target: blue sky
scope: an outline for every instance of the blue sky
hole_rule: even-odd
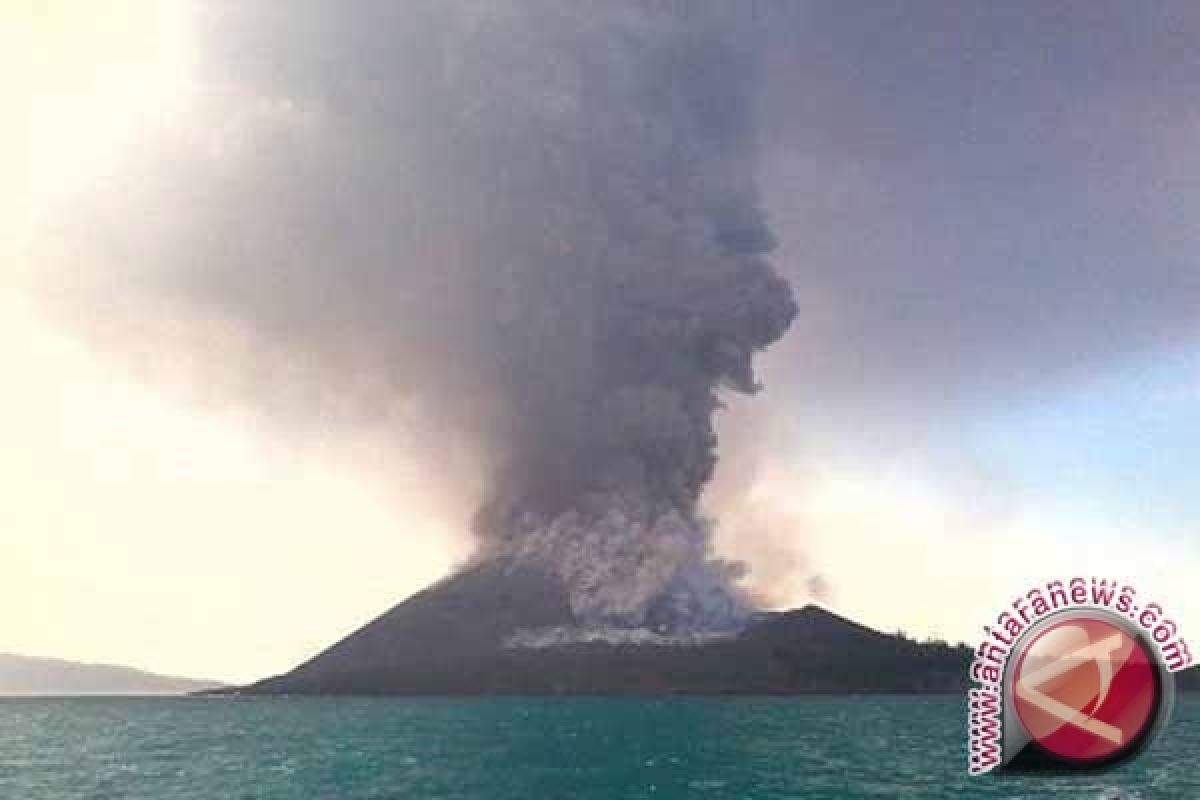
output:
[[[971,426],[971,432],[991,454],[1017,489],[1027,496],[1064,509],[1077,509],[1112,517],[1136,534],[1140,526],[1146,535],[1178,535],[1200,548],[1200,472],[1197,468],[1200,434],[1200,349],[1182,348],[1174,352],[1154,353],[1067,390],[987,416]]]

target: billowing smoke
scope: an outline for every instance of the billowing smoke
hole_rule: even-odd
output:
[[[205,97],[215,121],[204,134],[169,137],[158,174],[127,190],[151,215],[143,228],[104,223],[109,250],[140,267],[138,287],[187,314],[202,310],[241,325],[316,384],[374,388],[353,413],[370,415],[403,406],[408,424],[470,445],[483,473],[483,501],[473,520],[481,557],[536,562],[563,579],[578,617],[588,625],[680,631],[729,629],[746,613],[734,586],[738,567],[715,560],[697,502],[717,459],[713,422],[721,391],[755,392],[754,354],[782,336],[796,312],[789,288],[764,257],[774,246],[753,183],[754,123],[760,36],[753,19],[739,19],[736,4],[494,2],[438,2],[423,3],[269,4],[205,11]],[[275,404],[285,382],[257,364],[238,383]],[[286,405],[315,419],[327,409],[302,391]]]
[[[497,472],[475,526],[485,552],[543,562],[565,580],[580,618],[629,626],[716,627],[735,624],[739,611],[726,568],[708,558],[708,531],[695,512],[698,495],[714,468],[716,443],[712,422],[720,386],[748,393],[756,388],[751,362],[754,353],[782,335],[795,311],[788,289],[762,256],[773,243],[756,201],[751,168],[754,51],[750,42],[730,35],[726,20],[624,8],[604,14],[524,21],[550,40],[536,45],[511,38],[468,57],[456,79],[475,87],[512,62],[546,78],[539,92],[514,96],[508,68],[477,127],[467,127],[465,139],[489,154],[477,177],[496,197],[501,225],[483,247],[500,279],[495,286],[501,312],[486,321],[496,363],[505,364],[498,387],[511,404]],[[449,96],[463,96],[458,83],[445,87]]]

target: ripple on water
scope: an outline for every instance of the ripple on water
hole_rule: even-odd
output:
[[[271,800],[433,798],[452,800],[663,798],[697,797],[828,800],[868,798],[1064,798],[1068,800],[1197,800],[1200,784],[1190,765],[1200,741],[1200,704],[1182,700],[1167,734],[1142,759],[1102,775],[1045,779],[1003,776],[970,779],[964,774],[963,701],[953,697],[814,698],[722,698],[657,700],[574,698],[536,699],[266,699],[42,700],[0,701],[0,798],[31,800],[83,800],[93,798],[152,798],[156,800]]]

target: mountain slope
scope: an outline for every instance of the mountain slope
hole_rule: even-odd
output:
[[[169,695],[189,693],[221,687],[218,683],[157,675],[127,667],[78,663],[56,659],[0,654],[0,695],[31,695],[142,694]]]
[[[771,694],[822,691],[949,691],[963,688],[970,650],[923,644],[870,630],[817,607],[758,615],[737,637],[690,644],[582,642],[549,646],[512,646],[506,642],[517,630],[561,628],[575,623],[561,585],[536,570],[493,562],[466,571],[419,593],[292,672],[246,688],[246,693],[371,694],[589,693],[600,694]]]

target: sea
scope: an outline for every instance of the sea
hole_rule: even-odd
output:
[[[1200,798],[1200,699],[1180,699],[1167,729],[1139,759],[1103,773],[1073,776],[966,776],[964,699],[954,696],[793,697],[789,698],[574,698],[388,699],[328,698],[0,699],[0,800],[559,800],[666,800],[670,798],[818,799],[893,798],[1088,798]]]

